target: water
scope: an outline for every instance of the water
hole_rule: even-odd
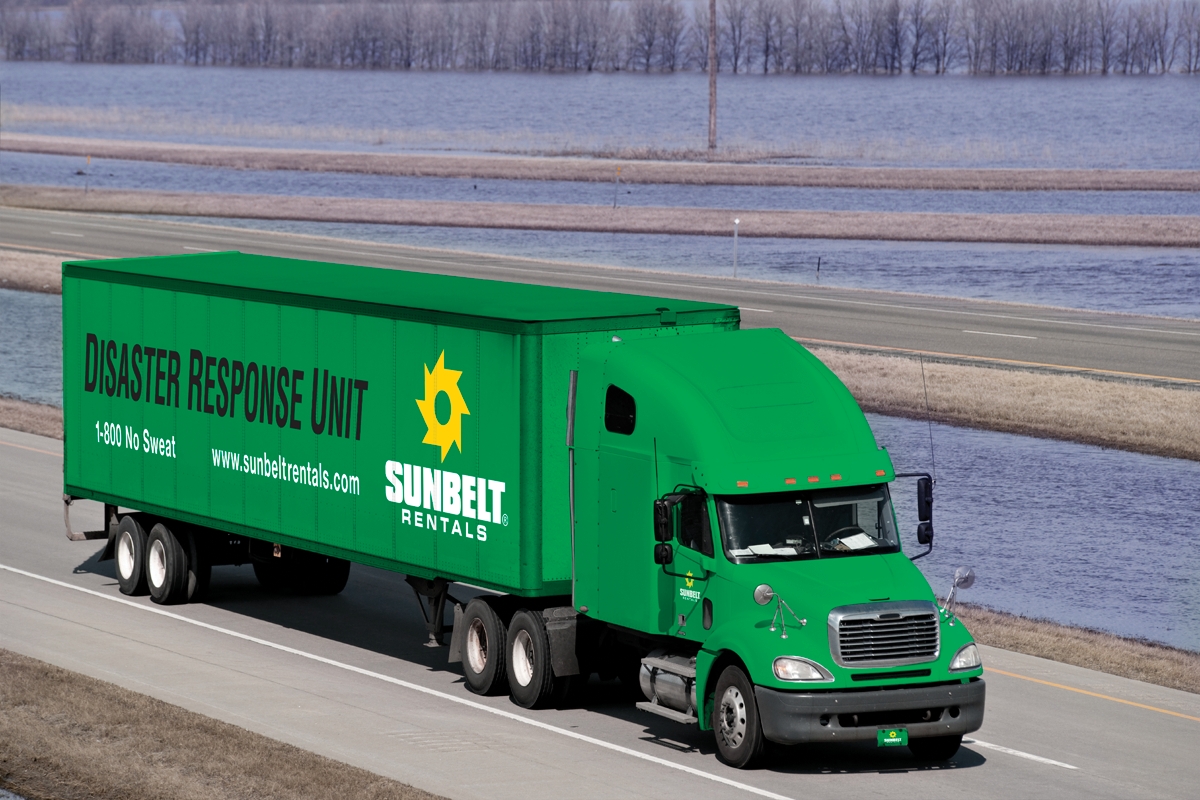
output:
[[[738,277],[806,284],[897,291],[1186,318],[1200,318],[1200,255],[1193,249],[790,239],[740,237],[738,244]],[[204,218],[175,218],[189,222],[506,255],[709,275],[733,275],[733,239],[728,237],[538,231]]]
[[[704,149],[707,135],[707,78],[702,74],[567,74],[378,72],[5,62],[1,65],[6,129],[57,134],[218,143],[324,146],[336,149],[591,152],[629,148]],[[722,146],[820,163],[911,165],[1200,169],[1200,82],[1190,76],[987,78],[963,76],[770,76],[721,74],[719,84],[719,127]]]
[[[1200,485],[1200,463],[1117,451],[1092,446],[939,425],[933,425],[938,477],[935,494],[935,546],[931,555],[917,562],[939,595],[946,595],[956,566],[974,566],[979,580],[961,598],[1005,611],[1154,640],[1193,650],[1200,650],[1200,547],[1196,537],[1196,487]],[[867,415],[881,445],[887,446],[898,471],[929,471],[929,429],[925,423],[871,414]],[[908,533],[909,553],[923,549],[915,545],[915,480],[894,489],[902,534]]]
[[[1141,455],[1077,444],[937,425],[932,427],[938,467],[935,510],[935,548],[931,556],[917,562],[938,593],[945,594],[956,566],[973,565],[980,578],[964,599],[1006,611],[1146,638],[1200,651],[1200,556],[1195,533],[1195,492],[1200,483],[1200,463]],[[0,290],[0,394],[61,405],[61,306],[58,296]],[[867,415],[880,443],[888,447],[898,471],[929,471],[929,429],[924,423],[877,415]],[[915,485],[909,480],[896,487],[897,508],[906,542],[913,543],[915,527]]]
[[[4,152],[0,157],[0,180],[4,183],[119,189],[266,194],[296,196],[374,198],[411,200],[561,204],[647,206],[726,208],[732,210],[826,210],[967,213],[1023,213],[1200,215],[1200,192],[1022,191],[924,191],[799,187],[663,185],[557,181],[427,178],[313,172],[246,170],[93,158],[89,166],[84,158]]]
[[[61,296],[0,289],[0,395],[58,406],[62,406],[62,331]]]

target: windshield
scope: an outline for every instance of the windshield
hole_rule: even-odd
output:
[[[736,563],[770,560],[795,560],[898,552],[899,545],[889,493],[886,485],[818,492],[797,492],[716,496],[717,514],[726,555]]]

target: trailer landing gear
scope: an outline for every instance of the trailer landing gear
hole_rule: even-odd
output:
[[[443,577],[430,580],[410,575],[404,579],[413,589],[430,637],[425,645],[432,648],[445,646],[444,637],[447,630],[444,620],[446,600],[450,599],[456,606],[456,621],[458,616],[457,608],[461,608],[462,603],[448,593],[449,583]]]

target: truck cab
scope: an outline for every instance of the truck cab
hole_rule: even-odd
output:
[[[978,651],[963,623],[941,608],[927,581],[902,550],[890,486],[897,477],[887,451],[879,447],[862,412],[842,382],[809,352],[775,328],[622,341],[618,336],[581,354],[575,415],[575,571],[573,604],[578,613],[607,624],[641,646],[642,709],[714,731],[721,760],[738,767],[752,763],[766,740],[782,743],[865,740],[906,745],[919,757],[942,760],[954,754],[963,736],[982,725],[985,690]]]

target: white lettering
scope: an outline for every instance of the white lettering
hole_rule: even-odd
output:
[[[491,517],[492,521],[499,522],[503,520],[502,513],[502,496],[507,485],[503,482],[495,481],[489,481],[488,483],[492,496],[492,502]]]
[[[401,509],[401,524],[412,524],[411,516],[412,512],[407,508]]]
[[[462,478],[462,516],[473,520],[476,516],[475,510],[472,506],[476,498],[475,487],[476,477],[465,475]]]
[[[403,464],[404,486],[403,502],[407,505],[418,508],[421,504],[421,473],[420,468],[415,468],[410,464]]]
[[[457,473],[446,471],[442,473],[442,511],[448,514],[457,515],[461,514],[460,477]]]
[[[481,542],[486,541],[487,537],[486,526],[482,525],[478,525],[476,529],[476,539]]]
[[[403,471],[404,467],[401,463],[394,461],[386,461],[385,474],[389,484],[385,489],[386,498],[389,502],[396,503],[403,503],[403,488],[398,473]]]
[[[441,512],[441,487],[442,471],[428,468],[423,468],[423,477],[424,485],[423,500],[421,504],[425,509],[430,509]]]
[[[478,478],[477,501],[477,517],[480,522],[491,522],[492,518],[487,508],[487,487],[488,481],[483,478]]]

